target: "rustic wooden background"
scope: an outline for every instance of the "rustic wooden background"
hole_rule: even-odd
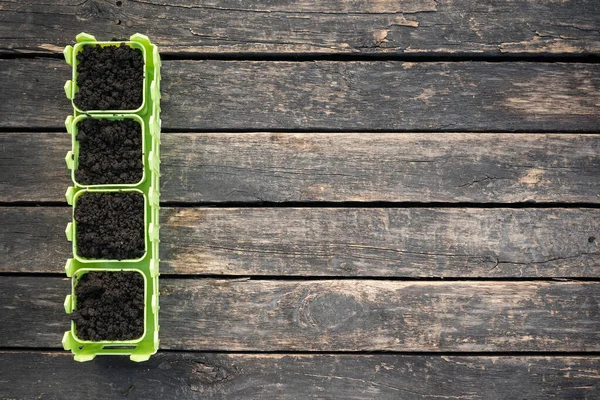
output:
[[[0,394],[0,398],[79,399],[83,398],[368,399],[600,399],[600,3],[596,0],[343,0],[315,2],[306,0],[40,1],[0,1]],[[161,351],[147,363],[135,364],[124,358],[107,357],[79,365],[59,344],[69,321],[61,305],[70,287],[62,268],[71,251],[63,233],[70,211],[62,196],[70,180],[63,160],[70,143],[62,122],[72,109],[61,88],[70,71],[60,54],[81,30],[106,40],[144,33],[160,46],[163,59],[163,194],[161,260]]]

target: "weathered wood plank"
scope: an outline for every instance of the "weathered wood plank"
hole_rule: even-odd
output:
[[[0,254],[2,254],[0,272],[28,272],[53,273],[64,272],[65,261],[72,256],[72,244],[66,240],[64,231],[67,223],[71,221],[71,208],[66,207],[58,208],[39,207],[41,208],[11,207],[7,208],[1,207],[0,212]]]
[[[316,398],[339,399],[429,399],[433,398],[488,399],[597,399],[600,395],[600,357],[492,357],[376,355],[220,354],[192,353],[159,353],[143,364],[133,364],[123,357],[101,357],[91,363],[74,363],[70,354],[51,352],[13,352],[1,351],[0,356],[0,393],[9,398],[49,398],[72,399],[91,398],[102,392],[102,399],[146,399],[159,397],[165,399],[225,398],[230,399],[297,399]],[[77,384],[72,383],[76,374]]]
[[[40,202],[49,201],[63,201],[66,206],[65,192],[67,187],[72,185],[71,177],[64,160],[67,153],[71,148],[71,136],[65,133],[0,133],[0,195],[0,201],[5,202],[34,201]]]
[[[162,208],[161,213],[161,272],[168,274],[219,274],[249,276],[264,275],[301,276],[458,277],[600,277],[600,213],[600,209],[484,209],[444,208],[374,209],[274,208],[260,209]],[[63,234],[63,229],[70,217],[70,208],[33,208],[12,207],[0,209],[0,249],[5,254],[0,264],[0,272],[62,273],[65,260],[70,257],[71,249]]]
[[[600,238],[600,210],[524,209],[519,210],[507,209],[186,209],[167,209],[163,214],[164,225],[161,252],[166,261],[164,270],[193,274],[197,273],[251,275],[421,277],[425,276],[458,277],[550,277],[557,276],[586,277],[600,275]]]
[[[212,1],[192,2],[188,0],[168,1],[53,1],[41,3],[28,0],[2,3],[0,18],[0,52],[35,53],[57,53],[81,31],[92,32],[104,40],[116,37],[125,38],[136,32],[145,32],[158,44],[163,52],[180,54],[209,53],[398,54],[448,54],[471,55],[536,54],[598,54],[600,50],[600,8],[596,0],[538,1],[515,0],[508,3],[491,0],[415,0],[355,1],[347,0],[331,2],[297,1]]]
[[[420,134],[308,134],[197,135],[189,134],[164,143],[164,154],[171,154],[163,161],[165,193],[175,201],[269,201],[276,202],[337,201],[494,202],[544,201],[600,202],[600,137],[592,135],[495,135],[447,134],[442,135]]]
[[[458,62],[454,63],[340,62],[330,61],[300,62],[227,61],[205,60],[201,61],[165,61],[163,65],[163,127],[168,129],[223,130],[231,129],[250,130],[346,130],[513,131],[596,131],[600,123],[600,64]],[[69,77],[69,67],[59,59],[13,59],[0,61],[0,84],[3,89],[0,105],[0,127],[61,127],[71,108],[62,91],[63,84]]]
[[[238,133],[176,134],[168,133],[162,137],[162,192],[164,201],[221,203],[226,202],[258,203],[263,201],[274,202],[354,201],[361,202],[385,201],[400,202],[455,202],[506,203],[532,201],[539,202],[600,202],[600,136],[591,134],[474,134],[356,133],[306,134]],[[70,181],[64,162],[64,156],[70,147],[67,133],[2,133],[0,151],[0,201],[64,201],[64,192]]]
[[[484,281],[460,282],[413,282],[360,280],[284,281],[268,280],[161,279],[161,348],[186,350],[299,351],[515,351],[600,351],[600,312],[598,307],[600,284],[595,282],[553,282],[541,281],[519,282]],[[0,324],[0,347],[58,347],[69,318],[62,309],[63,298],[69,292],[69,280],[60,278],[10,277],[0,277],[0,320],[20,322]]]

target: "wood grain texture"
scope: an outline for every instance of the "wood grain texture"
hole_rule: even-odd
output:
[[[551,0],[514,0],[509,3],[493,0],[408,0],[360,1],[346,0],[321,2],[280,0],[276,1],[209,1],[193,2],[189,0],[169,1],[159,0],[123,1],[37,1],[1,2],[0,27],[0,52],[15,53],[58,53],[82,31],[91,32],[103,40],[128,37],[135,32],[145,32],[165,53],[183,55],[199,53],[388,54],[533,55],[564,54],[598,54],[600,50],[600,10],[597,0],[570,0],[558,2]]]
[[[492,357],[376,355],[223,354],[191,353],[159,353],[146,362],[140,364],[132,363],[123,357],[100,357],[91,363],[75,363],[67,352],[13,352],[1,351],[0,356],[0,393],[9,398],[59,398],[63,400],[101,397],[105,399],[147,399],[159,397],[163,399],[305,399],[310,398],[345,399],[418,399],[447,398],[500,400],[505,399],[597,399],[600,395],[600,359],[596,357]],[[77,384],[73,385],[73,376],[77,376]],[[30,379],[32,375],[42,379]]]
[[[267,276],[412,277],[480,278],[551,277],[600,277],[600,209],[501,209],[429,208],[395,209],[257,208],[162,208],[161,213],[161,270],[163,274]],[[65,261],[71,254],[71,249],[63,234],[64,227],[70,219],[70,208],[36,208],[10,207],[0,209],[0,249],[4,257],[0,263],[0,272],[62,273]]]
[[[25,272],[30,273],[41,272],[63,273],[66,260],[72,256],[72,244],[66,240],[65,232],[66,224],[72,220],[71,214],[73,209],[67,207],[57,208],[37,207],[33,208],[23,207],[1,207],[0,212],[0,247],[1,263],[0,272]]]
[[[34,202],[57,201],[66,203],[65,192],[68,186],[72,186],[70,172],[65,165],[65,156],[71,148],[71,136],[65,132],[63,133],[0,133],[0,201],[7,202],[34,201]]]
[[[173,130],[181,129],[198,130],[333,130],[342,132],[346,130],[383,131],[389,130],[466,131],[550,131],[555,132],[596,131],[600,123],[600,64],[447,62],[406,63],[393,61],[363,62],[318,61],[314,62],[220,61],[215,60],[193,61],[164,61],[162,88],[163,128]],[[5,101],[0,102],[0,127],[60,128],[72,108],[61,89],[69,76],[69,68],[62,60],[0,59],[0,83]]]
[[[175,201],[238,202],[379,201],[436,202],[516,202],[529,201],[600,202],[600,137],[592,135],[573,135],[449,134],[384,134],[282,134],[182,135],[172,140],[165,134],[163,163],[165,196]]]
[[[250,133],[233,133],[181,134],[167,133],[162,136],[162,201],[223,203],[300,202],[308,203],[317,201],[338,202],[348,201],[365,202],[387,201],[394,202],[453,202],[502,203],[527,202],[600,203],[600,136],[591,134],[487,134],[345,133],[316,134]],[[69,136],[65,133],[0,133],[0,201],[46,201],[65,202],[64,192],[70,181],[64,162],[64,156],[70,147]]]
[[[182,350],[265,351],[485,351],[600,351],[600,318],[598,305],[600,284],[595,282],[484,282],[420,282],[340,280],[298,281],[263,280],[163,279],[161,283],[161,348]],[[70,284],[69,279],[32,277],[0,277],[0,320],[20,322],[0,325],[0,347],[59,347],[63,332],[70,326],[62,305]]]
[[[166,273],[256,275],[317,276],[452,277],[600,277],[600,238],[600,209],[565,210],[561,209],[354,209],[199,209],[166,209],[162,214],[162,233],[161,256],[165,261],[161,267]]]

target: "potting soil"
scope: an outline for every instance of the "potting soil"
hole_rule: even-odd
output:
[[[133,340],[142,336],[144,329],[144,281],[141,273],[121,271],[117,272],[88,272],[78,281],[75,291],[77,302],[77,308],[72,315],[77,331],[77,335],[80,339],[96,341],[107,340]]]
[[[144,201],[142,193],[132,192],[110,193],[95,193],[89,192],[81,195],[77,200],[75,208],[74,217],[77,224],[76,231],[77,251],[79,256],[94,259],[110,259],[114,260],[135,259],[143,256],[145,248],[144,213]]]
[[[77,79],[78,91],[75,95],[74,104],[82,110],[134,110],[141,106],[143,99],[144,69],[143,52],[139,49],[130,47],[126,45],[114,46],[86,45],[77,55]]]
[[[78,160],[78,168],[74,171],[77,182],[84,185],[113,184],[135,184],[141,180],[143,173],[142,150],[142,138],[141,125],[134,119],[115,120],[86,118],[79,122],[77,135],[76,137],[80,144]]]

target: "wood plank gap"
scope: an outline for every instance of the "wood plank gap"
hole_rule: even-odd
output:
[[[504,208],[515,209],[548,209],[555,208],[560,209],[583,208],[600,208],[600,204],[596,203],[579,202],[575,203],[549,202],[538,203],[532,202],[500,203],[485,203],[469,202],[465,203],[427,202],[313,202],[309,203],[303,202],[230,202],[223,203],[203,202],[194,203],[190,202],[161,202],[161,207],[194,208],[351,208],[388,208],[392,209],[427,208],[461,208],[484,209]]]
[[[161,128],[161,134],[196,134],[200,135],[239,134],[259,134],[263,133],[286,134],[337,134],[341,135],[348,134],[427,134],[438,135],[462,133],[469,134],[535,134],[552,136],[553,135],[570,135],[574,136],[582,134],[592,135],[600,133],[597,129],[567,132],[560,130],[546,130],[542,131],[513,129],[509,131],[489,129],[485,132],[477,131],[471,131],[463,129],[436,131],[425,129],[346,129],[342,131],[335,129],[322,128],[317,130],[311,129],[285,129],[271,128],[267,131],[263,129],[233,128],[204,129],[190,128],[191,129],[179,128],[175,129],[169,128]],[[33,127],[0,127],[0,134],[39,133],[67,133],[64,127],[55,127],[35,126]]]
[[[331,61],[347,62],[360,61],[386,61],[423,62],[484,62],[499,63],[503,62],[560,63],[600,63],[600,56],[593,54],[580,54],[560,53],[549,55],[539,55],[524,53],[508,55],[484,55],[449,53],[395,54],[330,54],[310,53],[306,54],[300,53],[295,54],[275,53],[260,53],[256,54],[240,53],[183,53],[161,52],[161,59],[165,61],[179,60],[200,61],[209,60],[242,61],[300,62]],[[15,59],[63,59],[62,54],[52,53],[12,53],[0,52],[0,59],[10,60]]]
[[[270,275],[257,275],[253,274],[249,275],[219,274],[161,274],[160,277],[165,280],[207,280],[256,281],[278,281],[299,282],[332,280],[341,281],[412,282],[528,282],[569,282],[573,283],[582,282],[600,282],[600,277],[583,277],[569,278],[547,277],[402,277],[368,276],[346,276],[330,275],[308,276]],[[65,278],[64,273],[52,272],[12,272],[0,271],[0,277],[34,277]]]
[[[392,350],[370,351],[306,351],[292,350],[288,351],[256,350],[213,350],[159,349],[158,354],[215,354],[238,355],[344,355],[368,356],[385,355],[416,357],[432,356],[439,357],[449,356],[462,357],[555,357],[589,356],[591,357],[600,356],[600,351],[490,351],[486,352],[482,351],[396,351]],[[69,355],[70,354],[60,347],[6,347],[0,346],[0,352],[7,353],[52,353]]]
[[[160,202],[161,207],[194,208],[278,208],[303,208],[307,209],[316,208],[345,208],[349,209],[360,208],[380,208],[399,209],[422,208],[454,208],[487,209],[503,208],[514,209],[569,209],[588,208],[595,209],[600,208],[600,203],[581,203],[545,202],[541,203],[529,202],[507,203],[479,203],[475,202],[469,203],[423,202],[314,202],[227,202],[222,203],[212,202]],[[0,208],[20,207],[33,208],[37,207],[64,208],[70,207],[66,202],[50,201],[0,201]]]

